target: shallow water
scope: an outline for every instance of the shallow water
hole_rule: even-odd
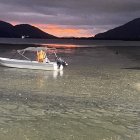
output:
[[[32,70],[0,67],[0,134],[0,139],[5,140],[47,140],[45,139],[54,140],[140,140],[140,72],[139,57],[140,47],[106,47],[78,48],[74,48],[59,49],[58,54],[62,56],[70,65],[63,71],[59,72]],[[1,55],[9,54],[10,49],[4,52],[1,51]]]

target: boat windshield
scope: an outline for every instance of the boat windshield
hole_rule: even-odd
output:
[[[57,58],[56,51],[56,49],[54,48],[40,47],[29,47],[24,49],[18,50],[17,49],[17,53],[26,59],[30,60],[31,57],[33,57],[32,60],[35,60],[36,58],[36,53],[42,50],[43,52],[44,50],[48,58],[49,56],[49,59],[54,60]],[[26,52],[26,57],[25,55]],[[32,52],[32,56],[31,54]]]
[[[33,51],[34,52],[43,50],[44,51],[53,50],[57,50],[55,48],[51,48],[43,47],[30,47],[20,50],[18,50],[18,52],[29,51]]]

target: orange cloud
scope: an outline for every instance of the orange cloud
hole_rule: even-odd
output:
[[[47,33],[51,34],[55,36],[62,37],[88,37],[93,36],[89,31],[85,29],[81,29],[69,27],[62,26],[58,25],[46,24],[31,24],[34,26],[42,30]],[[22,23],[15,22],[17,21],[12,21],[13,26],[14,25],[20,24]]]
[[[86,30],[82,29],[65,27],[57,25],[53,25],[49,24],[50,25],[42,24],[32,24],[35,26],[48,33],[59,37],[88,37],[92,35]]]

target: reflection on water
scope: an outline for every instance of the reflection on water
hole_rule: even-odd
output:
[[[45,46],[46,45],[47,47],[58,48],[62,48],[67,49],[65,48],[70,49],[78,48],[78,46],[80,47],[82,45],[77,45],[67,44],[42,44]]]
[[[138,54],[138,50],[132,53],[129,49],[125,48],[119,50],[119,54],[115,55],[115,48],[111,49],[107,47],[90,49],[91,48],[78,49],[61,49],[58,52],[70,65],[62,71],[49,71],[31,70],[10,68],[0,67],[0,139],[5,140],[61,140],[140,140],[140,77],[140,70],[126,69],[128,67],[139,67],[139,60],[134,58],[134,53]]]
[[[58,77],[62,77],[63,75],[63,70],[59,71],[45,71],[37,70],[23,69],[9,68],[1,67],[0,72],[2,73],[1,80],[1,82],[4,84],[0,84],[4,86],[6,85],[11,88],[17,86],[17,88],[19,87],[20,90],[21,86],[26,86],[24,85],[28,86],[33,87],[33,86],[41,89],[41,88],[45,87],[45,84],[50,80],[57,79]],[[29,83],[28,84],[28,85],[25,84]],[[11,80],[12,78],[12,82]],[[17,84],[18,82],[18,85]]]

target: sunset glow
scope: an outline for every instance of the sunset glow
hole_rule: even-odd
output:
[[[35,26],[39,28],[47,33],[60,37],[86,37],[93,36],[89,33],[90,32],[84,29],[81,29],[69,27],[67,27],[56,25],[46,24],[48,25],[44,24],[33,24],[33,26]]]
[[[46,32],[55,36],[62,37],[92,37],[98,33],[102,33],[128,22],[136,18],[139,18],[140,9],[139,6],[140,1],[136,0],[110,0],[104,1],[106,0],[101,0],[101,5],[98,0],[72,0],[68,1],[64,0],[59,1],[45,0],[37,1],[39,0],[30,0],[26,1],[20,0],[10,0],[12,1],[5,0],[1,0],[0,3],[1,16],[1,20],[15,25],[20,24],[29,24],[34,26]]]
[[[36,24],[32,23],[34,24],[26,23],[29,24],[38,28],[45,32],[53,35],[59,37],[90,37],[94,35],[92,34],[88,31],[89,30],[83,29],[79,28],[81,29],[79,29],[75,27],[71,28],[73,27],[67,27],[58,25],[44,24]],[[24,24],[14,21],[10,22],[14,25],[20,24]]]

